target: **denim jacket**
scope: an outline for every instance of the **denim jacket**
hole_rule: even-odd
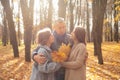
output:
[[[60,64],[52,61],[51,54],[51,50],[48,46],[44,46],[40,45],[38,48],[37,54],[42,54],[46,57],[47,61],[43,64],[39,64],[36,62],[34,62],[31,76],[30,80],[55,80],[54,77],[55,77],[54,74],[61,66]]]
[[[73,42],[72,40],[71,40],[69,35],[67,34],[66,34],[61,38],[64,40],[58,40],[62,37],[58,37],[56,34],[56,32],[53,32],[53,33],[55,40],[53,44],[52,43],[51,48],[53,51],[57,51],[59,47],[60,47],[62,43],[67,44],[69,44],[70,42],[71,46],[72,48]],[[65,76],[65,69],[63,67],[61,68],[55,72],[55,80],[64,80]],[[34,55],[38,54],[37,53],[36,51],[38,50],[36,49],[35,49],[32,54],[32,58],[34,61],[35,63],[34,57],[33,59]],[[38,46],[38,48],[39,48],[39,47]]]

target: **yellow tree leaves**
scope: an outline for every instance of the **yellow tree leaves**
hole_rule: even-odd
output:
[[[55,62],[63,62],[67,59],[67,55],[65,55],[65,53],[60,52],[56,52],[56,51],[52,53],[52,60]]]
[[[61,52],[66,53],[64,54],[68,55],[70,51],[70,44],[66,45],[67,44],[62,44],[59,49],[58,51]]]
[[[103,25],[104,24],[105,24],[109,22],[108,19],[109,18],[104,19]]]
[[[120,14],[117,14],[115,18],[114,17],[114,21],[118,21],[120,18]]]
[[[117,4],[115,5],[120,4],[120,1],[118,0],[116,0],[114,4]]]
[[[52,56],[52,60],[56,62],[64,62],[68,57],[70,50],[70,45],[68,44],[69,45],[63,44],[62,44],[59,49],[58,51],[53,51]]]
[[[117,11],[117,13],[114,19],[114,21],[119,21],[120,17],[120,12],[119,14],[120,8],[120,1],[118,0],[116,0],[114,4],[115,8],[115,11]]]

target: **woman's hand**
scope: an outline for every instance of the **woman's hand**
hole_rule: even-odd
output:
[[[42,64],[44,64],[46,62],[46,58],[41,54],[40,55],[38,54],[36,55],[34,55],[34,59],[37,63]]]
[[[88,57],[88,52],[86,52],[84,63],[86,64]]]

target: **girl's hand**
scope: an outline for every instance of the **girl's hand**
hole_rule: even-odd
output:
[[[37,63],[42,64],[44,64],[46,62],[46,58],[41,54],[40,55],[38,54],[39,55],[34,55],[34,59]]]

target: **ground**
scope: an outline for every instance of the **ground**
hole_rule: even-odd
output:
[[[98,63],[98,59],[93,54],[93,43],[89,43],[87,44],[87,48],[89,56],[87,62],[87,80],[120,80],[120,43],[108,42],[110,43],[106,42],[108,43],[103,43],[102,46],[103,57],[104,63],[103,65],[99,65]],[[14,58],[13,55],[12,51],[12,47],[10,45],[8,46],[0,46],[0,80],[29,80],[32,68],[33,61],[29,62],[25,62],[24,55],[24,46],[20,46],[19,48],[20,54],[20,58]],[[34,47],[36,46],[32,46],[32,50]]]

